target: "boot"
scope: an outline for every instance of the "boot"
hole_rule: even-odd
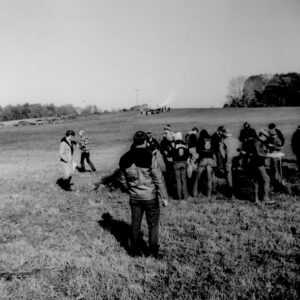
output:
[[[158,259],[159,249],[159,245],[151,245],[150,248],[150,256],[155,257],[153,258]]]

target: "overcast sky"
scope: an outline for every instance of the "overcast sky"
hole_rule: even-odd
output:
[[[147,103],[154,106],[164,103],[173,107],[218,107],[224,104],[228,83],[231,78],[243,75],[247,76],[255,74],[270,73],[300,72],[300,0],[121,0],[0,0],[0,105],[31,103],[53,103],[57,105],[70,104],[82,106],[93,104],[105,109],[129,107],[137,103]]]

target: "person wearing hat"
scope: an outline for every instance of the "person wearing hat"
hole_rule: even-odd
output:
[[[81,151],[81,160],[80,158],[81,170],[83,172],[85,172],[85,159],[88,164],[93,172],[96,172],[96,169],[93,163],[91,162],[90,157],[90,145],[89,140],[84,130],[80,130],[79,133],[80,140],[79,140],[78,144]]]
[[[174,172],[176,185],[177,199],[181,200],[182,199],[187,199],[188,197],[187,184],[187,160],[189,156],[188,148],[184,141],[183,141],[181,132],[178,132],[174,134],[174,147],[172,151],[172,156],[174,164]]]
[[[262,200],[266,204],[272,204],[275,202],[269,199],[270,182],[270,178],[266,170],[267,147],[267,143],[269,138],[268,130],[264,129],[259,131],[258,138],[253,141],[251,152],[251,158],[252,176],[254,177],[255,191],[255,202],[259,204]]]
[[[198,196],[198,185],[204,171],[206,170],[207,174],[207,196],[211,198],[212,188],[213,172],[213,168],[216,167],[215,155],[214,151],[212,147],[212,141],[210,136],[204,128],[200,133],[199,139],[197,145],[197,152],[199,156],[196,162],[197,164],[197,169],[195,179],[193,186],[193,195],[194,197]]]
[[[292,150],[296,157],[298,166],[298,170],[300,173],[300,124],[293,134],[291,141]]]
[[[234,199],[234,194],[233,175],[234,171],[239,167],[240,154],[240,150],[241,146],[240,141],[227,131],[225,132],[227,133],[223,133],[223,138],[220,144],[220,152],[225,166],[226,176],[228,188],[228,197],[232,199]]]
[[[70,191],[72,190],[72,186],[71,182],[72,176],[76,168],[76,164],[73,160],[74,146],[76,143],[74,140],[75,132],[72,130],[68,130],[63,138],[61,139],[59,153],[60,161],[62,169],[63,175],[62,179],[58,181],[60,185],[64,190]]]
[[[168,202],[168,197],[164,181],[160,170],[154,161],[152,152],[147,149],[147,141],[148,137],[146,133],[142,131],[135,132],[133,139],[133,144],[130,150],[122,156],[119,163],[121,174],[120,181],[124,188],[129,193],[131,212],[131,243],[132,255],[136,256],[141,254],[141,250],[139,242],[139,237],[141,224],[144,212],[145,212],[149,233],[149,254],[157,258],[159,250],[159,215],[160,217],[159,196],[163,202],[163,206],[167,206]]]

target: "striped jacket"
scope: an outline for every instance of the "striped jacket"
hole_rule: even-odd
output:
[[[79,142],[79,147],[82,153],[83,152],[88,152],[86,153],[90,152],[90,145],[88,137],[86,135],[82,135],[84,136],[81,136],[79,141],[78,144]]]

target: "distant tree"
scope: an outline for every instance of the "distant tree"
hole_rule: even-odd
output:
[[[244,106],[243,103],[243,91],[246,78],[245,76],[240,76],[233,78],[229,81],[228,88],[228,93],[226,97],[230,106]]]

